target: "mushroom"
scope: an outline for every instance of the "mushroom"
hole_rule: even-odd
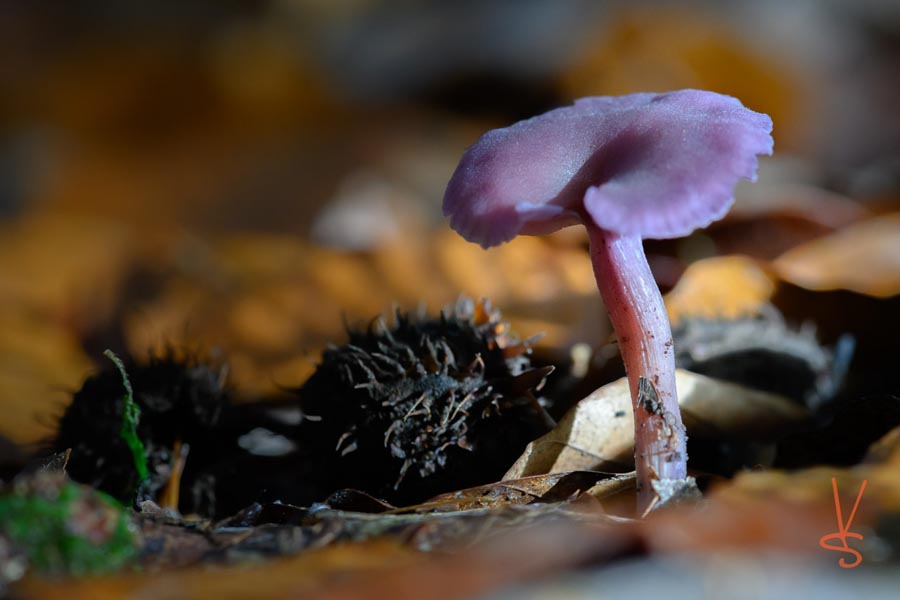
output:
[[[655,503],[657,490],[686,478],[686,440],[675,389],[673,338],[662,298],[647,262],[642,245],[643,238],[661,239],[682,237],[723,217],[733,202],[733,189],[739,178],[755,180],[758,154],[772,154],[771,118],[747,109],[735,98],[707,91],[682,90],[661,94],[643,93],[614,97],[589,97],[505,128],[489,131],[465,152],[447,187],[442,207],[453,228],[466,239],[487,248],[510,240],[520,234],[541,235],[571,224],[584,223],[589,235],[590,254],[597,283],[618,339],[629,382],[634,413],[638,514],[643,514]]]

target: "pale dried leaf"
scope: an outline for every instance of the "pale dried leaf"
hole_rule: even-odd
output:
[[[533,475],[581,470],[620,471],[633,464],[634,424],[628,380],[623,378],[599,389],[584,399],[562,418],[555,429],[529,444],[524,453],[506,474],[504,479],[516,479]],[[807,410],[789,399],[678,369],[676,373],[676,382],[683,419],[689,436],[743,438],[757,439],[772,436],[808,418]]]

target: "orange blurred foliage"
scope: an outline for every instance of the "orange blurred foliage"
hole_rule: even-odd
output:
[[[592,39],[596,40],[561,77],[567,96],[613,95],[647,91],[663,91],[686,88],[705,89],[735,96],[751,109],[769,114],[775,123],[776,145],[779,151],[796,149],[805,143],[804,107],[808,107],[807,86],[802,74],[790,71],[784,62],[753,47],[723,23],[698,10],[655,7],[651,9],[633,9],[611,14],[607,23],[600,27]]]

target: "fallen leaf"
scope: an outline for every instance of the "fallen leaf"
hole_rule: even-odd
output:
[[[580,402],[561,419],[554,430],[530,443],[522,455],[505,475],[503,479],[515,479],[540,474],[582,470],[621,471],[633,465],[634,425],[630,393],[627,379],[623,378],[601,388]],[[676,383],[683,418],[689,437],[720,437],[747,439],[766,439],[809,418],[807,410],[794,402],[779,396],[716,380],[678,368],[676,372]]]
[[[422,563],[425,559],[423,555],[391,541],[378,540],[372,542],[336,545],[296,556],[254,565],[215,569],[214,574],[204,567],[149,573],[133,573],[100,578],[73,580],[44,580],[31,576],[16,587],[16,592],[24,597],[37,597],[49,600],[108,600],[138,596],[168,599],[255,599],[299,597],[332,582],[346,579],[349,575],[360,576]]]
[[[288,235],[239,234],[210,238],[171,239],[157,254],[168,255],[169,268],[155,293],[130,304],[122,320],[130,351],[137,355],[174,346],[219,350],[228,357],[231,382],[248,397],[280,393],[283,388],[300,386],[313,370],[319,349],[346,338],[345,326],[364,327],[380,315],[393,313],[393,306],[410,313],[421,306],[433,311],[454,302],[466,291],[512,308],[509,319],[515,332],[524,338],[546,331],[545,344],[563,346],[572,341],[573,331],[603,332],[602,326],[580,327],[582,321],[602,318],[588,258],[581,247],[556,247],[536,238],[523,238],[487,254],[449,231],[430,237],[415,231],[364,252],[352,252],[316,247]]]
[[[566,97],[631,93],[637,90],[662,90],[688,88],[711,89],[740,98],[748,107],[769,114],[779,126],[779,149],[795,146],[806,136],[804,112],[807,88],[811,82],[803,74],[792,71],[779,57],[758,51],[733,28],[703,12],[681,6],[669,9],[658,6],[651,9],[637,9],[618,11],[601,21],[600,29],[587,37],[592,41],[562,78]]]
[[[465,552],[442,557],[434,556],[428,561],[420,564],[410,564],[382,573],[368,573],[320,591],[311,597],[332,600],[351,600],[364,597],[374,600],[417,600],[424,595],[433,600],[480,597],[504,586],[526,585],[534,579],[570,572],[573,567],[588,562],[599,563],[633,549],[636,539],[632,529],[608,522],[579,522],[566,521],[535,524],[488,541]]]
[[[736,187],[736,202],[725,217],[688,240],[673,244],[682,253],[694,243],[697,250],[711,251],[718,255],[743,255],[767,262],[773,260],[788,250],[829,234],[852,223],[871,216],[871,212],[858,201],[812,185],[792,182],[805,176],[799,171],[804,163],[793,165],[790,160],[773,159],[761,165],[760,182]],[[702,239],[712,244],[705,248],[697,242]]]
[[[829,558],[837,565],[837,559],[848,556],[841,552],[835,553],[822,549],[818,543],[823,535],[838,532],[839,516],[836,521],[834,493],[837,488],[845,520],[854,509],[852,527],[847,523],[848,531],[865,534],[863,539],[849,541],[851,546],[861,552],[865,562],[884,562],[900,549],[900,536],[894,524],[900,516],[900,479],[897,468],[900,457],[900,428],[895,428],[871,445],[868,455],[860,464],[847,468],[824,466],[789,471],[771,470],[741,473],[733,479],[714,485],[701,505],[667,512],[655,513],[641,525],[647,544],[656,551],[670,552],[735,550],[745,548],[783,551]],[[859,497],[858,508],[853,507]]]
[[[517,479],[505,479],[499,482],[440,495],[420,504],[399,508],[391,512],[397,514],[412,512],[447,512],[498,507],[511,504],[526,504],[540,500],[545,502],[566,500],[579,492],[586,492],[595,497],[599,497],[632,488],[634,484],[634,473],[612,474],[595,471],[572,471],[530,476]]]
[[[48,438],[69,397],[68,390],[77,389],[81,381],[89,372],[92,364],[72,334],[38,315],[7,305],[0,312],[0,412],[4,416],[0,423],[0,434],[20,444],[29,444]]]
[[[772,266],[779,277],[798,286],[813,290],[830,290],[843,289],[880,298],[886,298],[900,294],[900,213],[893,213],[860,222],[827,236],[790,250],[775,260]]]
[[[900,427],[897,427],[886,434],[871,446],[864,462],[872,463],[895,464],[900,462]]]
[[[768,304],[775,290],[775,283],[757,261],[743,256],[723,256],[696,261],[689,266],[673,289],[665,297],[666,307],[673,325],[688,317],[696,317],[712,319],[735,319],[759,314],[763,307]]]
[[[39,213],[20,219],[3,223],[0,229],[0,298],[5,304],[16,303],[33,312],[38,312],[77,333],[88,333],[108,322],[116,306],[123,281],[134,257],[134,245],[129,238],[129,229],[116,221],[104,219],[61,214]]]
[[[486,296],[501,304],[532,302],[537,303],[570,295],[597,294],[591,264],[586,252],[578,248],[554,247],[535,237],[522,236],[504,245],[486,250],[466,241],[449,229],[435,237],[437,265],[453,288],[475,297]]]
[[[781,181],[769,182],[762,181],[753,185],[742,186],[733,207],[722,221],[727,222],[758,219],[775,216],[784,216],[798,218],[818,225],[829,230],[838,229],[872,215],[864,205],[850,198],[825,189],[808,184]],[[799,177],[799,173],[792,176]]]

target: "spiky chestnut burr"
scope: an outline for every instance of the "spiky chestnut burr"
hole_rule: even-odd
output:
[[[325,350],[320,366],[298,392],[303,412],[311,417],[300,425],[300,444],[311,452],[333,489],[358,488],[398,504],[419,502],[437,493],[498,480],[530,441],[548,430],[547,421],[533,394],[553,368],[530,368],[530,341],[519,341],[509,333],[508,326],[486,301],[477,304],[463,299],[434,319],[415,319],[398,312],[393,327],[380,321],[363,331],[349,331],[349,343]]]
[[[173,449],[184,444],[193,446],[185,477],[208,460],[204,455],[215,436],[214,432],[229,401],[224,367],[210,365],[192,357],[181,359],[171,351],[164,356],[150,357],[146,363],[138,363],[131,357],[124,357],[123,362],[134,392],[134,399],[141,411],[136,433],[145,446],[150,478],[144,485],[145,492],[155,499],[168,482],[173,459]],[[125,502],[131,502],[138,480],[131,453],[121,435],[124,393],[122,376],[111,361],[85,381],[60,419],[57,434],[50,444],[53,451],[73,450],[66,470],[74,480],[91,485]]]

